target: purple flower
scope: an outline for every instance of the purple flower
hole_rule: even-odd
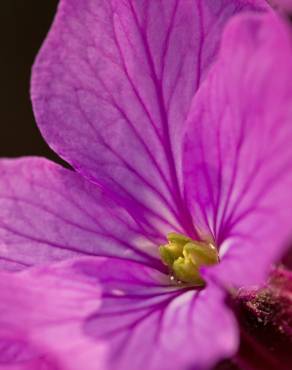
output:
[[[0,258],[3,269],[24,270],[16,273],[1,272],[0,280],[0,368],[27,369],[100,370],[167,370],[208,368],[221,358],[234,354],[238,346],[238,332],[233,314],[225,305],[224,300],[229,289],[261,283],[272,265],[281,255],[291,234],[292,136],[292,42],[284,24],[269,10],[257,14],[254,1],[178,1],[172,0],[148,1],[62,0],[55,22],[34,67],[32,87],[32,101],[39,126],[47,142],[76,169],[76,173],[39,158],[2,161],[0,165]],[[234,13],[243,12],[230,21],[223,35],[219,55],[217,51],[225,23]],[[48,266],[26,268],[40,263]],[[49,265],[64,258],[70,260]]]

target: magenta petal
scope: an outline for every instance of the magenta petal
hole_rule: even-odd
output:
[[[211,270],[226,282],[238,285],[256,283],[265,276],[271,263],[281,255],[291,234],[292,193],[292,40],[284,25],[275,15],[257,16],[238,16],[228,26],[224,36],[219,59],[197,95],[189,119],[184,166],[187,183],[186,191],[193,208],[194,217],[202,233],[212,234],[221,252],[221,263]]]
[[[102,365],[104,356],[105,348],[104,344],[91,340],[84,332],[83,328],[85,319],[100,306],[100,290],[97,283],[93,280],[77,274],[68,264],[63,263],[56,265],[34,269],[29,269],[24,272],[12,274],[0,272],[0,369],[7,370],[89,370],[96,370],[105,369]]]
[[[161,242],[161,232],[157,229],[149,229],[149,224],[143,224],[143,220],[139,220],[139,212],[136,213],[136,219],[131,218],[126,211],[115,204],[95,186],[77,174],[44,159],[32,158],[15,160],[0,161],[0,263],[16,268],[48,261],[58,260],[79,254],[90,255],[114,256],[142,261],[147,264],[161,266],[159,259],[150,255]]]
[[[106,341],[109,346],[107,370],[135,370],[139,369],[156,370],[167,370],[208,368],[221,358],[235,353],[238,344],[236,324],[232,315],[223,302],[224,294],[219,288],[210,285],[203,291],[181,289],[176,286],[171,286],[169,277],[157,271],[134,262],[111,259],[96,259],[89,262],[85,261],[77,262],[74,267],[78,275],[82,273],[89,277],[97,278],[102,288],[102,303],[101,308],[88,318],[84,331],[91,337],[98,341]]]
[[[52,29],[34,67],[32,85],[32,99],[39,127],[49,144],[64,158],[85,175],[99,182],[109,191],[114,190],[115,196],[129,208],[134,207],[157,221],[167,218],[171,222],[178,220],[181,228],[193,233],[191,221],[182,196],[181,150],[182,128],[192,98],[215,55],[223,26],[228,18],[236,12],[253,7],[262,1],[216,0],[161,0],[157,1],[139,0],[118,1],[114,0],[62,0]]]

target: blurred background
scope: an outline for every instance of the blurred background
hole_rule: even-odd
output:
[[[1,114],[0,157],[15,157],[27,155],[37,155],[46,157],[59,162],[58,158],[49,148],[42,138],[35,123],[32,111],[29,94],[29,88],[31,67],[37,53],[47,33],[54,16],[58,1],[56,0],[6,0],[1,2],[0,10],[1,44],[1,56],[0,60],[1,86],[0,94]]]

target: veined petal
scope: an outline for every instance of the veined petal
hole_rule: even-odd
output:
[[[77,274],[72,270],[70,264],[61,263],[34,269],[28,269],[20,273],[0,273],[0,370],[79,370],[83,369],[90,370],[97,370],[104,369],[103,361],[106,347],[102,342],[97,343],[85,334],[83,328],[85,319],[100,306],[100,290],[96,281]]]
[[[129,208],[140,208],[150,218],[166,218],[173,223],[178,222],[180,230],[185,229],[190,234],[194,233],[191,218],[182,195],[181,149],[182,129],[192,98],[215,55],[223,26],[230,16],[244,9],[253,9],[260,1],[228,0],[159,0],[155,1],[141,0],[62,0],[53,27],[33,69],[32,98],[37,121],[44,136],[52,148],[84,175],[98,182],[108,191],[114,190],[115,196]]]
[[[190,113],[186,141],[184,167],[187,182],[186,191],[193,208],[194,217],[201,232],[211,234],[220,250],[221,262],[210,272],[220,276],[225,282],[239,285],[257,283],[266,275],[271,263],[281,256],[291,235],[292,190],[292,40],[283,23],[273,14],[268,15],[242,15],[232,20],[225,33],[219,59],[194,100],[192,112]]]
[[[234,354],[238,346],[237,327],[232,314],[224,303],[224,292],[212,284],[202,291],[183,289],[179,287],[170,285],[169,277],[155,270],[136,263],[109,258],[92,260],[91,265],[86,261],[77,262],[74,267],[77,275],[81,273],[89,277],[96,277],[102,289],[102,306],[88,318],[84,328],[86,334],[98,342],[105,341],[108,345],[108,350],[106,364],[107,370],[134,370],[147,368],[147,370],[180,370],[208,368],[221,358]]]
[[[158,258],[157,247],[163,240],[158,225],[155,230],[143,221],[137,210],[135,219],[100,191],[98,187],[83,178],[78,174],[46,160],[38,158],[27,158],[16,160],[1,160],[0,165],[0,263],[13,268],[20,268],[28,265],[58,260],[79,254],[84,255],[113,256],[137,260],[156,266],[162,266]],[[157,253],[157,257],[152,257],[151,253]]]

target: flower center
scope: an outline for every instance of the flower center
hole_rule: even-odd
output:
[[[164,264],[169,267],[171,274],[177,281],[203,287],[206,283],[200,274],[200,267],[217,264],[219,261],[219,257],[217,249],[213,244],[207,242],[195,241],[183,235],[175,233],[169,233],[167,236],[168,243],[160,247],[159,250],[161,258]]]

